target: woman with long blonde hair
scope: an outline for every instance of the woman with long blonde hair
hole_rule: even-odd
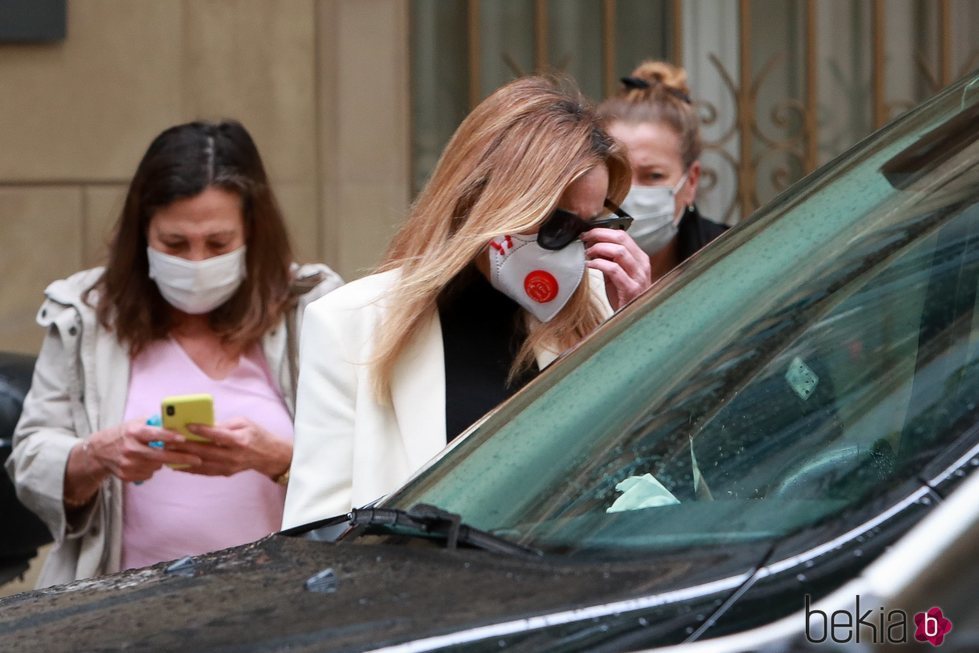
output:
[[[603,129],[594,111],[571,85],[540,76],[514,80],[488,97],[464,120],[446,147],[427,186],[418,197],[377,274],[360,279],[309,305],[302,334],[295,449],[283,525],[287,528],[342,513],[393,490],[480,416],[524,385],[563,350],[576,344],[613,312],[650,286],[648,259],[624,230],[631,220],[616,208],[629,189],[631,169],[618,144]]]
[[[635,219],[631,235],[650,257],[653,279],[657,280],[728,229],[702,216],[695,204],[701,172],[700,156],[703,149],[699,117],[688,86],[686,70],[663,61],[645,61],[624,78],[619,92],[601,103],[597,109],[606,123],[608,132],[625,146],[632,169],[632,186],[622,205]]]

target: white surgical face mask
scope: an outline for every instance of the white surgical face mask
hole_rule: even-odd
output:
[[[148,246],[149,277],[154,280],[166,301],[176,308],[188,314],[201,314],[209,312],[227,301],[239,287],[246,276],[245,259],[246,246],[242,246],[231,252],[199,261],[191,261],[163,253]]]
[[[674,186],[641,186],[633,185],[620,207],[634,217],[634,221],[629,233],[643,251],[651,255],[669,244],[677,233],[676,206],[676,195],[686,182],[688,176],[686,172]]]
[[[512,299],[542,322],[548,322],[564,307],[580,283],[585,269],[585,247],[579,239],[559,250],[548,250],[540,247],[536,241],[536,235],[512,235],[493,240],[490,245],[490,281],[495,288]]]

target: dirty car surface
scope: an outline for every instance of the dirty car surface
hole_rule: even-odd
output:
[[[641,574],[647,590],[674,586],[678,578],[698,575],[688,559],[664,557],[655,561],[638,559],[611,565],[602,562],[548,561],[538,558],[501,557],[478,551],[396,546],[348,546],[273,535],[256,543],[195,558],[193,564],[166,571],[168,564],[75,583],[63,589],[20,596],[0,602],[0,633],[4,651],[103,650],[125,647],[140,650],[362,650],[368,644],[402,641],[418,633],[419,623],[428,623],[432,633],[446,632],[489,621],[486,616],[519,618],[546,604],[570,609],[597,599],[625,598],[632,579]],[[730,567],[729,556],[719,553],[703,558],[704,569]],[[309,588],[307,580],[328,569],[330,581],[317,590]]]

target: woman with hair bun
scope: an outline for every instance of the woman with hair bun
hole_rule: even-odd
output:
[[[623,229],[632,221],[617,209],[631,182],[626,156],[578,91],[546,78],[530,77],[513,81],[490,95],[462,122],[443,152],[428,184],[420,193],[378,273],[356,281],[310,305],[303,328],[294,456],[283,525],[293,527],[349,511],[393,490],[482,415],[523,386],[562,351],[578,343],[613,312],[650,286],[648,258]]]
[[[623,87],[616,95],[603,101],[598,108],[610,134],[625,146],[632,169],[632,186],[621,207],[636,219],[630,234],[650,258],[653,280],[659,279],[728,228],[700,216],[695,203],[697,188],[701,174],[700,156],[702,147],[699,119],[690,94],[684,69],[665,62],[645,61],[627,77],[622,78]]]

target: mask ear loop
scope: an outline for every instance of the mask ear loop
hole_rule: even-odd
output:
[[[674,195],[678,194],[680,189],[689,181],[689,167],[684,173],[681,178],[673,188],[671,189]]]
[[[686,219],[687,215],[691,213],[695,210],[693,201],[684,205],[684,209],[677,220],[676,217],[674,224],[678,226],[681,223]],[[674,197],[676,197],[680,190],[689,180],[689,167],[675,186],[671,189]]]

